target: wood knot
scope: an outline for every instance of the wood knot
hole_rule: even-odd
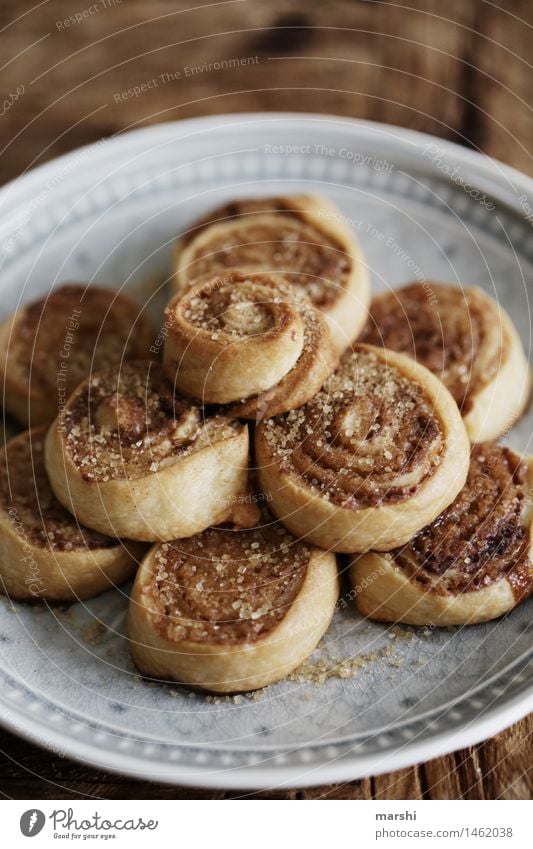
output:
[[[304,46],[311,40],[313,35],[312,22],[306,15],[299,13],[287,13],[277,17],[271,27],[261,34],[256,41],[255,48],[259,53],[271,55],[282,54],[297,50]]]

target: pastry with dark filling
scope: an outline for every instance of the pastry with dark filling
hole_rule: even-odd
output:
[[[72,515],[66,511],[53,495],[44,467],[44,440],[47,429],[42,426],[22,433],[8,441],[0,451],[0,578],[3,592],[14,599],[28,600],[67,601],[90,598],[127,580],[133,573],[144,550],[144,546],[103,535],[80,525]]]
[[[118,367],[123,360],[147,357],[153,341],[153,329],[137,304],[125,294],[93,285],[69,284],[55,289],[46,296],[23,307],[13,316],[0,325],[0,377],[2,381],[5,409],[22,423],[35,425],[52,421],[76,386],[92,372],[114,365]]]
[[[136,665],[144,675],[180,682],[214,692],[225,693],[257,689],[282,679],[310,655],[329,626],[338,596],[338,578],[335,556],[299,542],[269,516],[263,516],[263,524],[248,530],[211,528],[196,536],[155,546],[147,554],[136,577],[129,608],[129,633],[131,652]]]
[[[351,580],[358,608],[363,614],[380,621],[449,626],[484,622],[500,617],[533,593],[533,458],[522,458],[508,448],[488,443],[473,447],[467,483],[453,503],[431,524],[419,532],[404,546],[385,554],[372,552],[355,559],[351,566]]]
[[[444,382],[459,406],[471,441],[481,442],[495,439],[505,432],[522,413],[528,402],[531,390],[531,374],[521,341],[509,317],[500,305],[478,288],[465,288],[429,282],[410,284],[400,289],[376,296],[372,301],[369,318],[360,341],[383,346],[409,355],[428,368]]]
[[[465,483],[469,459],[469,441],[456,404],[448,391],[433,374],[410,358],[381,348],[357,344],[351,353],[345,354],[338,369],[314,398],[301,408],[261,422],[256,429],[256,461],[259,481],[277,518],[296,535],[324,548],[341,552],[361,552],[372,549],[386,550],[406,542],[451,503]]]
[[[293,284],[304,290],[314,307],[325,314],[338,352],[344,351],[356,338],[366,320],[370,289],[368,270],[356,240],[339,210],[322,197],[299,195],[279,198],[242,199],[219,207],[201,220],[177,244],[176,291],[183,291],[195,280],[208,278],[232,268],[238,268],[242,271],[280,272]]]
[[[233,519],[239,522],[256,521],[254,510],[249,520],[239,504],[239,496],[246,492],[249,442],[248,426],[218,414],[206,413],[199,404],[175,394],[159,363],[147,361],[125,362],[119,372],[115,368],[97,373],[81,384],[67,402],[64,412],[52,425],[46,440],[46,465],[53,489],[60,502],[87,526],[103,533],[144,541],[162,541],[195,534],[212,524]]]
[[[194,286],[172,299],[165,311],[166,334],[163,361],[168,377],[180,392],[208,403],[225,404],[238,401],[227,413],[244,418],[274,415],[302,405],[318,391],[339,362],[326,321],[301,290],[292,286],[280,275],[262,272],[248,273],[232,270]]]

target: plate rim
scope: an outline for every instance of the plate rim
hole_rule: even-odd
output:
[[[182,128],[185,132],[179,136],[184,139],[198,132],[208,131],[214,127],[230,127],[243,124],[256,124],[261,121],[271,123],[278,121],[304,121],[327,122],[341,126],[345,125],[369,133],[379,133],[382,138],[389,134],[397,141],[409,141],[417,150],[429,143],[438,142],[439,146],[455,160],[462,161],[482,177],[509,182],[515,181],[527,186],[533,192],[533,178],[496,158],[485,153],[465,147],[456,142],[427,133],[393,124],[326,113],[280,111],[227,113],[220,115],[199,116],[156,124],[124,131],[78,147],[31,168],[0,186],[0,204],[6,199],[10,192],[30,191],[33,184],[53,173],[61,165],[66,165],[78,158],[83,154],[94,160],[102,159],[98,150],[103,148],[112,155],[122,148],[140,146],[145,138],[167,134],[171,137],[174,131]],[[512,207],[519,207],[517,200],[513,198]],[[3,210],[0,219],[6,216]]]
[[[239,766],[226,769],[215,769],[178,763],[160,764],[160,773],[146,770],[141,756],[114,752],[109,756],[106,750],[84,741],[77,741],[75,746],[63,744],[63,735],[46,724],[26,719],[24,725],[17,724],[15,709],[9,709],[10,716],[1,716],[0,722],[5,728],[33,744],[62,754],[89,767],[148,781],[178,786],[232,790],[266,790],[318,786],[324,784],[354,781],[368,776],[388,773],[480,743],[522,719],[533,710],[533,684],[525,695],[519,694],[495,710],[491,711],[466,727],[437,733],[428,740],[409,742],[384,754],[382,759],[374,753],[367,755],[341,756],[314,764],[306,770],[305,764],[281,765],[269,766],[269,757],[264,758],[266,765]],[[431,742],[431,754],[426,753]]]

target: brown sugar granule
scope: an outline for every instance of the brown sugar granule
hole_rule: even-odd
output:
[[[499,368],[501,350],[496,346],[489,359],[484,358],[482,367],[476,361],[487,332],[487,325],[498,323],[498,332],[504,342],[504,331],[496,312],[488,314],[486,303],[480,304],[473,293],[461,288],[429,283],[414,283],[393,292],[377,296],[372,303],[369,318],[359,340],[410,355],[438,376],[448,388],[464,415],[470,410],[472,395],[493,379]]]
[[[192,278],[198,278],[235,267],[251,270],[281,271],[290,282],[302,288],[316,307],[324,308],[334,303],[341,295],[351,269],[352,260],[335,241],[315,227],[287,215],[266,213],[253,216],[253,220],[237,221],[223,232],[214,233],[210,239],[204,241],[193,256],[188,272]]]
[[[281,278],[266,279],[264,283],[259,277],[248,279],[240,275],[236,285],[232,286],[232,276],[215,278],[192,297],[185,296],[186,309],[184,315],[188,322],[199,329],[211,332],[212,338],[225,340],[229,343],[239,341],[255,335],[264,334],[273,329],[274,323],[271,307],[273,302],[272,286]],[[278,301],[288,288],[281,285]]]
[[[267,410],[274,407],[293,393],[297,393],[299,387],[317,367],[317,361],[322,361],[323,356],[328,360],[329,333],[322,314],[312,305],[306,297],[296,292],[297,308],[303,324],[303,343],[300,355],[294,366],[282,379],[277,385],[259,395],[244,399],[226,407],[228,415],[248,417],[255,412],[257,420],[264,416]],[[335,364],[332,360],[331,371]]]
[[[245,704],[250,701],[260,701],[264,696],[264,690],[258,690],[250,692],[236,695],[220,696],[208,695],[203,697],[206,702],[214,704]]]
[[[364,348],[344,356],[339,367],[319,393],[303,407],[265,422],[264,435],[279,461],[282,471],[296,475],[309,486],[336,505],[357,508],[400,501],[413,495],[421,485],[438,467],[445,442],[441,423],[434,413],[432,402],[419,385],[411,381],[372,352]]]
[[[392,553],[394,560],[409,576],[426,590],[442,594],[451,593],[455,594],[485,587],[502,577],[508,577],[518,600],[527,597],[533,590],[533,569],[529,556],[530,534],[522,519],[527,497],[527,466],[511,450],[494,444],[483,444],[473,447],[466,485],[453,503],[431,524],[422,530],[405,546]]]
[[[149,607],[157,612],[157,626],[169,639],[221,643],[252,642],[264,636],[284,618],[302,587],[309,560],[309,550],[276,523],[247,530],[232,531],[220,528],[212,528],[190,538],[162,544],[157,550],[153,576],[145,591],[149,595]]]
[[[96,621],[86,625],[81,629],[80,634],[84,642],[88,644],[96,645],[100,643],[107,631],[107,627],[102,622]]]
[[[298,683],[312,683],[321,686],[331,679],[351,679],[357,677],[362,670],[379,661],[385,661],[387,665],[398,668],[403,664],[403,660],[394,650],[391,643],[371,651],[361,653],[355,656],[342,657],[338,656],[323,656],[315,659],[311,658],[307,659],[288,676],[288,680]]]
[[[14,524],[23,528],[24,534],[22,538],[30,544],[44,546],[55,551],[69,551],[82,548],[91,549],[112,547],[118,544],[118,540],[80,526],[75,519],[56,499],[51,489],[44,465],[44,430],[39,437],[34,433],[33,437],[21,435],[4,447],[0,453],[0,505],[4,511],[11,510]]]
[[[134,479],[156,471],[217,441],[233,436],[243,425],[218,415],[204,413],[200,405],[180,397],[174,392],[160,365],[154,362],[143,361],[122,364],[119,374],[103,372],[81,386],[70,400],[60,425],[65,437],[67,450],[73,462],[86,480],[103,481],[114,479]]]
[[[242,198],[225,203],[210,211],[197,221],[189,231],[180,238],[183,245],[187,244],[201,232],[211,225],[224,222],[233,219],[240,218],[241,222],[252,221],[257,214],[268,212],[281,213],[290,218],[301,220],[301,211],[294,208],[294,203],[290,198],[278,197],[263,197],[259,198]]]
[[[11,347],[19,369],[26,373],[29,383],[41,391],[57,392],[58,371],[62,360],[67,356],[65,372],[66,392],[68,396],[88,374],[131,357],[138,348],[136,329],[139,308],[116,292],[98,287],[67,284],[23,308],[17,317]]]

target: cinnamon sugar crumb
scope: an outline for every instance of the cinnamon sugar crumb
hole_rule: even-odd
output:
[[[134,479],[157,471],[176,461],[217,442],[234,436],[244,426],[221,415],[203,413],[200,405],[175,395],[171,384],[158,364],[144,362],[124,363],[118,376],[112,371],[98,375],[81,386],[70,400],[60,425],[70,457],[86,480],[105,481],[116,479]]]
[[[322,390],[304,406],[263,422],[261,434],[283,472],[292,475],[326,499],[339,506],[356,508],[401,501],[411,496],[437,470],[446,443],[442,424],[435,415],[433,402],[419,386],[386,362],[385,358],[365,348],[356,348],[353,353],[345,355],[337,372],[332,375]],[[389,463],[383,468],[383,455]]]

